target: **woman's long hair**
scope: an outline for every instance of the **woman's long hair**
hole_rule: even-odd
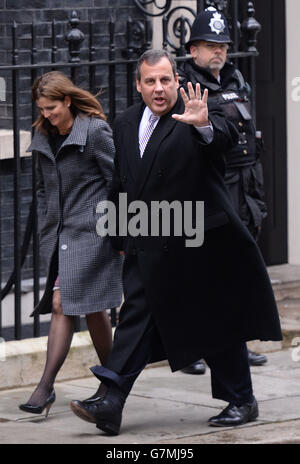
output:
[[[106,120],[102,107],[97,98],[87,91],[75,86],[69,78],[59,71],[52,71],[44,74],[35,80],[31,90],[32,99],[36,102],[41,96],[51,100],[57,100],[64,101],[65,97],[69,96],[71,100],[70,110],[74,117],[74,118],[79,114],[84,114],[93,117],[97,117]],[[39,131],[45,134],[45,135],[57,133],[57,128],[51,125],[49,121],[41,115],[40,115],[34,123],[33,126]]]

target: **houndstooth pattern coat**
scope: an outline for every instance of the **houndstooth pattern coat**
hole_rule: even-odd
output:
[[[52,311],[52,291],[55,280],[58,274],[63,314],[68,315],[82,315],[120,306],[122,295],[121,278],[123,259],[111,246],[109,238],[97,236],[96,227],[97,220],[96,207],[98,202],[106,199],[109,185],[112,179],[114,152],[114,147],[111,130],[107,123],[97,117],[77,116],[74,122],[71,133],[64,142],[55,157],[48,142],[48,138],[37,130],[27,151],[34,151],[38,152],[37,188],[41,257],[46,261],[48,272],[44,295],[32,314],[44,314]]]

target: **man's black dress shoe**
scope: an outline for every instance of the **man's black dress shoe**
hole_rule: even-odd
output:
[[[118,435],[120,429],[122,417],[122,412],[126,399],[126,395],[119,389],[115,387],[110,387],[104,398],[97,399],[91,402],[81,401],[75,400],[71,401],[70,406],[75,415],[84,420],[96,424],[97,428],[111,435]]]
[[[201,360],[199,360],[193,363],[181,370],[183,373],[197,375],[201,375],[205,373],[206,369],[206,367],[203,361]]]
[[[218,416],[211,417],[208,422],[210,426],[222,427],[231,426],[238,426],[255,420],[258,416],[258,405],[255,397],[252,402],[237,406],[233,404],[229,404]]]
[[[248,351],[248,357],[250,366],[260,366],[266,363],[267,362],[267,358],[266,356],[262,354],[258,354],[249,350]]]
[[[96,395],[91,397],[90,397],[84,400],[82,400],[82,404],[83,403],[89,404],[92,403],[96,401],[101,401],[99,400],[103,399],[103,396]]]

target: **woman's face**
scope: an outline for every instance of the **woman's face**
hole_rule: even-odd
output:
[[[74,118],[70,110],[70,106],[71,100],[69,96],[66,96],[64,101],[56,100],[49,99],[45,97],[40,97],[36,102],[42,116],[50,122],[53,126],[57,127],[59,133],[63,133],[67,131],[71,128],[74,120]]]

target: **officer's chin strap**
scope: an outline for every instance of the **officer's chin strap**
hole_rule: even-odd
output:
[[[251,93],[251,89],[250,85],[246,82],[245,81],[243,76],[241,72],[237,69],[236,69],[234,73],[234,75],[237,79],[239,86],[239,91],[243,92],[246,95],[244,96],[250,97]]]
[[[237,78],[239,85],[239,90],[243,90],[245,86],[245,81],[241,72],[237,69],[235,69],[234,73],[234,77]]]
[[[247,97],[250,97],[251,93],[251,87],[248,82],[247,83],[246,81],[244,86],[245,92]]]

